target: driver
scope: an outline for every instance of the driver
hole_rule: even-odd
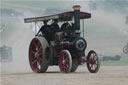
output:
[[[53,41],[55,38],[55,33],[60,31],[59,30],[58,20],[55,19],[51,25],[50,25],[52,33],[51,32],[52,37],[51,37]]]
[[[69,23],[67,22],[65,23],[63,23],[61,27],[61,31],[66,31],[71,30],[71,27]]]
[[[47,31],[50,27],[51,26],[47,25],[47,21],[48,22],[46,19],[44,22],[43,20],[43,24],[44,24],[40,29],[37,34],[41,33],[40,32],[45,35]]]
[[[37,35],[41,32],[44,36],[48,42],[48,44],[51,40],[51,34],[52,32],[50,28],[50,25],[47,24],[48,21],[46,20],[42,22],[45,24],[40,28],[40,29],[37,34]]]

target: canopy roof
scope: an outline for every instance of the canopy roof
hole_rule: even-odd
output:
[[[58,14],[47,16],[37,17],[29,18],[25,18],[24,21],[25,23],[36,22],[48,20],[58,20],[60,22],[67,21],[71,21],[72,20],[74,15],[74,11],[68,11],[70,12],[66,12]],[[86,19],[91,18],[91,14],[86,12],[80,12],[80,19]]]

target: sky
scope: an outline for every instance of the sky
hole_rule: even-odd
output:
[[[6,45],[13,48],[13,62],[9,64],[18,68],[19,69],[14,69],[8,68],[8,64],[2,64],[5,68],[5,70],[23,70],[23,68],[19,68],[19,66],[25,66],[24,69],[31,70],[27,68],[29,68],[28,59],[28,50],[30,42],[34,36],[34,32],[32,30],[32,24],[28,24],[24,23],[24,18],[35,17],[53,14],[59,13],[67,11],[71,11],[73,5],[78,4],[81,6],[81,11],[83,11],[88,12],[92,14],[92,18],[84,21],[85,36],[83,37],[87,40],[88,46],[86,51],[86,55],[87,54],[89,50],[93,49],[94,50],[100,54],[107,55],[119,55],[123,54],[122,50],[128,41],[128,24],[124,23],[126,22],[126,16],[128,16],[128,6],[126,5],[125,5],[128,1],[126,0],[75,0],[71,0],[67,1],[63,0],[59,1],[52,0],[35,0],[37,1],[29,0],[2,0],[0,9],[1,15],[1,24],[0,33],[1,45],[5,44]],[[82,30],[82,26],[81,24],[81,28]]]
[[[60,1],[56,0],[48,1],[50,0],[40,0],[36,1],[30,0],[22,1],[24,0],[2,0],[2,4],[1,7],[3,10],[3,11],[2,15],[5,16],[5,15],[8,17],[2,18],[2,23],[8,24],[12,26],[13,24],[15,28],[15,25],[10,21],[13,20],[14,20],[14,22],[18,19],[22,19],[19,21],[23,21],[23,18],[30,17],[41,16],[59,13],[72,10],[72,6],[75,4],[77,4],[81,5],[81,10],[92,14],[92,18],[88,20],[85,20],[85,37],[88,38],[92,43],[95,38],[97,40],[97,44],[94,44],[95,47],[98,48],[100,44],[99,45],[100,41],[103,41],[104,44],[107,44],[106,47],[108,47],[108,45],[121,45],[123,46],[127,41],[128,31],[128,27],[125,23],[125,17],[127,16],[128,12],[128,8],[126,4],[126,0],[105,0],[75,0],[77,1],[71,0],[67,1],[61,0]],[[7,28],[2,34],[2,38],[6,43],[6,39],[4,40],[4,37],[8,37],[9,36],[8,31],[9,33],[11,29]],[[109,41],[108,44],[106,41],[106,37],[108,40]],[[89,1],[93,1],[92,2],[91,5]],[[116,48],[120,49],[122,49],[115,46]],[[97,5],[95,8],[95,4]],[[9,12],[11,13],[9,16]],[[110,44],[109,42],[113,42]],[[15,29],[13,28],[12,28],[13,30]],[[122,12],[123,9],[123,14]],[[24,24],[27,25],[29,24]],[[12,17],[13,19],[11,19]],[[114,47],[113,49],[115,49]],[[119,2],[116,2],[117,1]],[[121,53],[121,50],[120,51]]]

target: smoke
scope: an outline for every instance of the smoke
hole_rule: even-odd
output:
[[[2,65],[2,72],[17,72],[30,71],[30,68],[28,60],[28,50],[31,39],[34,37],[34,32],[30,29],[31,25],[29,24],[25,24],[24,21],[24,17],[29,16],[27,15],[32,16],[34,15],[34,13],[32,14],[28,12],[22,11],[19,12],[22,13],[25,16],[18,16],[14,17],[16,16],[9,18],[11,19],[12,23],[11,21],[10,23],[7,29],[8,29],[8,31],[5,38],[3,35],[3,39],[2,39],[5,44],[6,45],[12,47],[12,52],[13,58],[12,62],[3,62]],[[17,10],[13,9],[16,11],[18,10],[19,11],[17,8]],[[10,21],[10,20],[6,20],[9,21]],[[5,15],[4,17],[6,17]],[[36,17],[36,14],[35,15]]]
[[[91,42],[90,44],[89,46],[93,47],[91,48],[96,48],[96,50],[99,50],[102,54],[102,52],[106,54],[107,55],[113,55],[120,54],[122,53],[122,49],[125,43],[127,42],[128,32],[127,33],[128,26],[126,25],[124,20],[125,20],[124,16],[121,14],[115,14],[108,12],[103,11],[105,10],[98,10],[94,12],[90,12],[92,13],[92,20],[88,22],[88,21],[86,22],[87,32],[86,32],[90,42]],[[96,43],[91,43],[94,42]]]

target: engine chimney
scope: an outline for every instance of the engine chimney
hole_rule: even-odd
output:
[[[74,14],[74,19],[75,23],[74,21],[74,27],[76,31],[79,31],[80,29],[80,5],[75,5],[73,6]]]

